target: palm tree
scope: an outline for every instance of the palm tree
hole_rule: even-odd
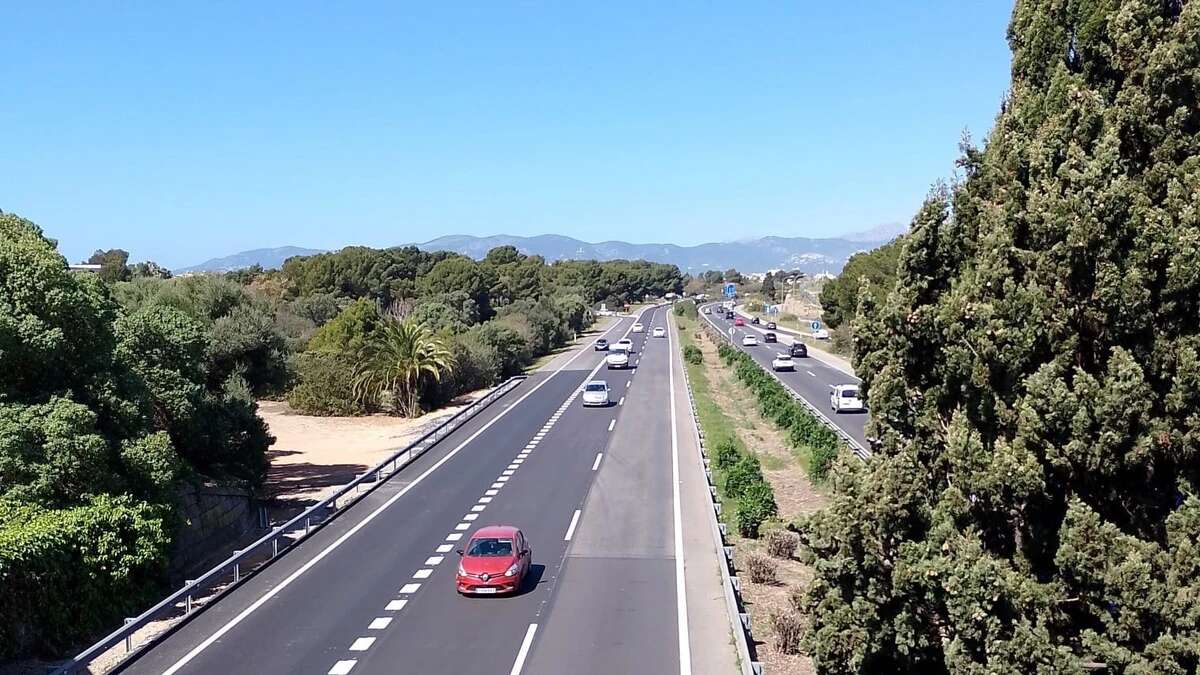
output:
[[[356,398],[368,406],[381,405],[390,398],[393,406],[402,416],[413,417],[420,413],[421,382],[427,377],[437,381],[454,368],[454,357],[446,341],[413,319],[398,320],[389,319],[384,321],[361,352],[353,381],[353,391]]]

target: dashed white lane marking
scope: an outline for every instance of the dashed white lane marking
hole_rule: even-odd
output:
[[[388,611],[398,611],[402,610],[407,603],[407,600],[401,599],[399,600],[395,600],[389,601],[385,608]]]
[[[398,591],[402,594],[413,594],[419,589],[421,584],[417,583],[407,583]]]
[[[519,650],[516,659],[510,672],[510,675],[519,675],[523,668],[526,659],[530,650],[531,645],[538,626],[535,622],[529,626]]]
[[[348,675],[356,664],[357,660],[351,659],[349,660],[340,660],[336,662],[332,668],[328,671],[328,675]]]
[[[810,376],[815,377],[816,377],[815,373],[811,371],[807,371]]]
[[[608,428],[609,432],[613,431],[616,421],[615,419],[614,419],[610,421]]]
[[[470,513],[465,515],[463,519],[468,522],[474,521],[478,518],[479,514],[477,513]]]
[[[581,514],[581,510],[575,510],[568,529],[564,538],[564,541],[570,541],[573,535],[579,520]]]
[[[595,460],[592,466],[592,471],[596,471],[600,464],[602,459],[603,453],[597,453]]]
[[[623,406],[625,399],[625,398],[626,397],[622,396],[619,401],[618,404],[619,406]]]
[[[493,499],[493,497],[489,496],[484,496],[479,498],[479,503],[484,504],[490,503]]]
[[[496,482],[495,482],[491,485],[491,489],[496,490],[497,490],[502,487],[503,487],[503,482],[499,481]]]
[[[514,470],[512,470],[506,469],[506,470],[502,472],[501,476],[504,477],[508,477],[514,474]]]
[[[440,544],[436,549],[436,553],[447,553],[453,549],[453,544]]]
[[[455,530],[462,532],[470,528],[470,524],[466,522],[460,522],[455,526]]]
[[[629,388],[631,384],[631,380],[629,381],[627,381],[625,386],[627,387],[625,388]]]
[[[385,630],[392,621],[392,617],[377,617],[372,620],[368,627],[369,630]]]
[[[376,639],[373,637],[358,637],[349,648],[350,651],[365,651],[369,649]]]
[[[487,506],[483,504],[476,504],[471,507],[471,511],[477,513],[483,511]]]
[[[497,482],[502,484],[508,481],[509,477],[507,476],[500,476],[502,477],[497,478]]]
[[[424,564],[430,566],[435,566],[440,564],[444,559],[444,557],[440,555],[436,556],[431,556],[427,558]]]
[[[430,577],[433,571],[433,570],[428,568],[424,568],[416,571],[413,575],[413,579],[426,579]]]
[[[485,496],[492,497],[498,494],[499,490],[495,488],[493,488],[486,491],[485,492]]]
[[[461,532],[454,532],[456,533],[451,533],[446,536],[445,541],[450,541],[452,542],[461,540],[462,536]]]

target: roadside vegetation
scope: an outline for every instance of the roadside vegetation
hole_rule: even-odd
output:
[[[880,294],[872,284],[859,290],[852,326],[856,368],[872,411],[869,433],[883,441],[871,462],[834,473],[831,506],[805,521],[801,543],[818,575],[799,602],[809,620],[802,641],[822,672],[1020,673],[1193,673],[1200,668],[1200,419],[1200,259],[1197,252],[1200,138],[1200,3],[1173,2],[1017,3],[1011,22],[1012,84],[984,148],[963,142],[960,183],[933,189],[898,249],[894,286]]]
[[[734,546],[734,558],[742,584],[742,597],[751,618],[753,635],[758,643],[758,658],[763,661],[769,672],[793,674],[814,673],[811,661],[798,647],[798,637],[792,627],[803,622],[791,599],[797,596],[812,578],[812,571],[798,556],[795,523],[825,503],[824,491],[807,477],[808,459],[771,420],[762,416],[756,406],[745,403],[756,395],[739,380],[734,368],[724,363],[713,340],[707,336],[700,321],[679,316],[678,308],[676,320],[680,328],[681,344],[714,479],[722,505],[722,521],[726,524],[729,543]],[[762,483],[761,492],[771,491],[775,514],[758,521],[753,532],[739,528],[738,500],[728,493],[731,486],[736,492],[742,485]]]

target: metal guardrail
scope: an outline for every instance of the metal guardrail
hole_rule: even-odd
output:
[[[683,375],[687,389],[695,436],[705,470],[711,502],[708,519],[714,543],[722,553],[723,564],[719,565],[726,605],[742,675],[764,675],[763,663],[752,660],[749,647],[752,635],[750,618],[740,597],[741,586],[734,567],[732,547],[725,544],[725,526],[718,521],[721,505],[717,497],[703,433],[700,427],[692,385],[689,378],[686,363],[681,360]]]
[[[315,504],[209,570],[136,617],[127,619],[124,626],[108,635],[53,671],[53,675],[76,673],[110,650],[124,643],[123,660],[151,646],[166,632],[150,637],[142,644],[134,644],[134,634],[154,621],[169,619],[185,621],[293,547],[321,527],[330,522],[401,469],[423,455],[436,444],[525,380],[526,375],[509,378],[483,397],[458,412],[326,498]],[[202,602],[196,600],[198,595],[204,598]]]
[[[779,377],[776,373],[755,361],[758,366],[777,381],[791,397],[800,403],[811,414],[837,434],[840,439],[844,442],[859,459],[864,461],[870,457],[872,453],[870,449],[862,445],[847,432],[831,420],[825,413],[802,396]],[[705,317],[706,327],[709,333],[718,337],[734,348],[738,348],[731,338],[716,326],[709,315],[701,315]]]

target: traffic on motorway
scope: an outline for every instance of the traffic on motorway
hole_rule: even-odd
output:
[[[864,448],[871,448],[865,429],[869,414],[865,402],[858,398],[858,378],[810,355],[807,346],[798,338],[784,334],[770,321],[765,326],[759,317],[749,317],[723,304],[715,303],[702,307],[701,314],[706,321],[729,337],[731,344],[747,353],[764,368],[775,373],[783,383],[816,408],[830,412],[828,419]],[[774,336],[773,340],[767,342],[766,335]]]
[[[583,658],[600,672],[679,672],[687,653],[678,586],[682,571],[678,550],[664,548],[663,522],[669,520],[673,502],[670,466],[661,448],[671,446],[667,410],[673,400],[666,375],[673,355],[663,308],[650,307],[634,321],[622,319],[595,341],[559,358],[551,369],[534,375],[486,413],[471,420],[398,476],[364,497],[362,501],[132,660],[123,673],[326,673],[333,675],[404,672],[511,673],[559,673],[572,671]],[[654,592],[612,594],[630,581],[648,585]],[[628,432],[619,425],[627,415],[634,415]],[[584,629],[590,640],[574,639]],[[639,492],[631,503],[631,482]],[[604,464],[609,453],[622,457]]]

